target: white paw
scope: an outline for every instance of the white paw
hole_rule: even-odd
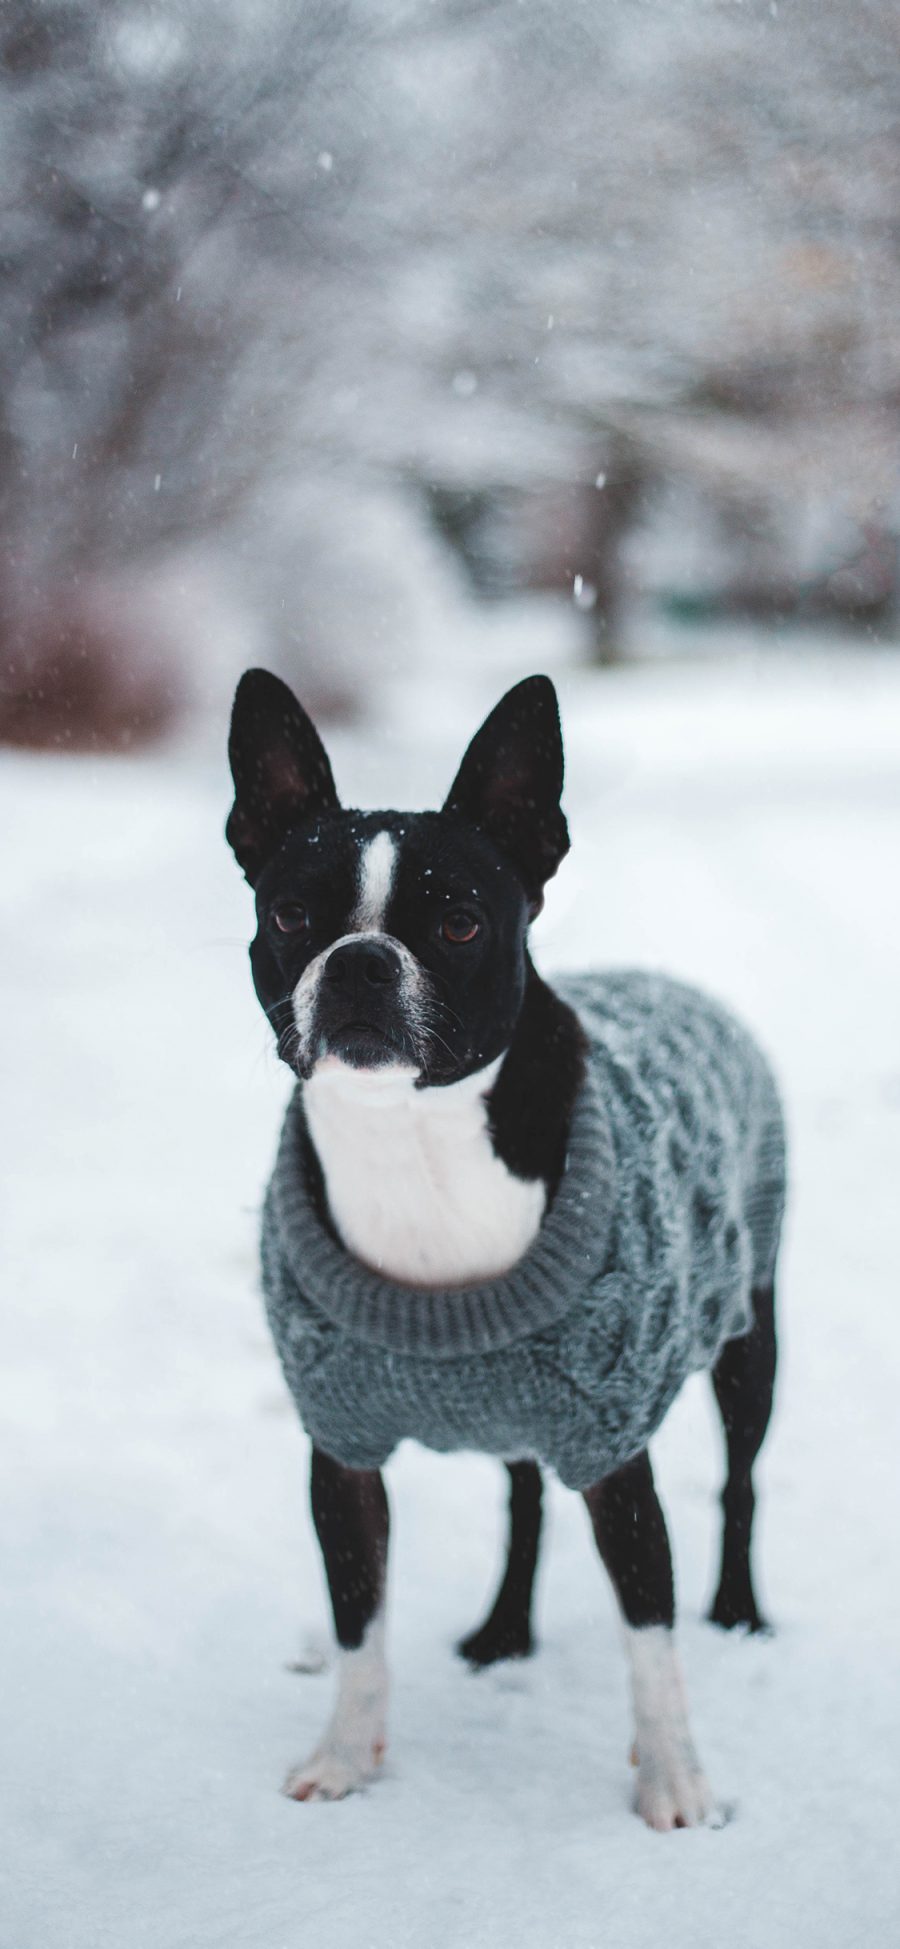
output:
[[[646,1754],[638,1748],[637,1810],[648,1826],[659,1832],[705,1824],[722,1824],[712,1792],[692,1747],[688,1745],[676,1750],[656,1747]]]
[[[652,1829],[660,1831],[722,1822],[690,1735],[683,1683],[670,1629],[662,1625],[626,1629],[626,1639],[631,1665],[637,1732],[632,1758],[638,1769],[637,1810]]]
[[[385,1746],[384,1738],[377,1738],[364,1747],[335,1744],[325,1744],[316,1751],[305,1764],[291,1769],[281,1789],[286,1796],[298,1801],[317,1800],[337,1800],[362,1787],[374,1776],[383,1761]]]

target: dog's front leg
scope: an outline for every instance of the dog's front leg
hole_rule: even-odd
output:
[[[312,1512],[324,1560],[339,1649],[338,1692],[333,1714],[319,1745],[306,1763],[291,1770],[284,1784],[285,1794],[298,1800],[337,1799],[366,1783],[383,1759],[386,1737],[387,1674],[384,1649],[384,1603],[389,1519],[384,1483],[379,1472],[348,1469],[314,1448],[311,1475]]]
[[[635,1711],[638,1810],[649,1826],[661,1830],[698,1825],[713,1813],[713,1800],[690,1734],[683,1680],[673,1638],[674,1598],[671,1556],[665,1521],[656,1493],[647,1452],[584,1492],[600,1554],[612,1579],[624,1623]]]

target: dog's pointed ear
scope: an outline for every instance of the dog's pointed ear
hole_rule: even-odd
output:
[[[241,678],[234,698],[228,748],[236,798],[226,824],[226,837],[250,884],[255,884],[261,870],[290,830],[321,811],[340,807],[330,763],[314,725],[287,685],[264,669],[250,669]]]
[[[525,679],[505,694],[470,743],[442,810],[459,815],[486,834],[518,869],[535,912],[540,908],[544,883],[554,874],[569,848],[568,828],[560,806],[564,770],[563,751],[557,699],[553,683],[543,675]]]

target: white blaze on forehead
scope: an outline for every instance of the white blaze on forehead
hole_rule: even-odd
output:
[[[363,846],[360,858],[358,903],[353,919],[354,927],[360,931],[382,932],[396,866],[396,844],[388,832],[380,831]]]

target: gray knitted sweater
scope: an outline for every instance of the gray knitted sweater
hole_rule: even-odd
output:
[[[404,1436],[438,1450],[477,1449],[510,1459],[533,1455],[579,1489],[618,1468],[647,1444],[690,1371],[712,1365],[724,1340],[749,1330],[752,1291],[772,1277],[784,1198],[784,1138],[778,1098],[769,1070],[752,1040],[724,1010],[692,989],[663,977],[626,972],[569,978],[554,985],[580,1016],[589,1041],[588,1073],[575,1107],[564,1175],[534,1243],[509,1273],[481,1284],[442,1290],[401,1287],[367,1269],[339,1244],[317,1208],[301,1090],[291,1100],[264,1209],[262,1240],[263,1281],[272,1333],[303,1424],[316,1444],[349,1467],[378,1468]]]

